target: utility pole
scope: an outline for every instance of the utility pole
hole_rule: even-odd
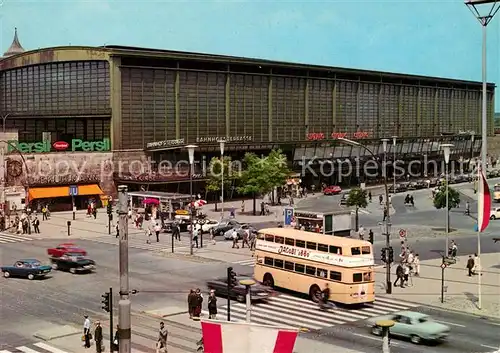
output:
[[[118,331],[119,337],[119,353],[131,353],[131,303],[129,297],[129,284],[128,261],[128,193],[127,186],[122,185],[118,186],[119,202],[119,226],[120,230],[119,249],[120,292],[120,299],[118,304],[119,316],[119,327]]]

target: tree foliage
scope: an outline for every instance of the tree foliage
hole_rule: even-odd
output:
[[[354,206],[358,208],[366,208],[368,204],[367,197],[367,191],[357,187],[351,189],[347,198],[346,202],[348,206]]]
[[[213,157],[210,162],[208,169],[208,180],[206,185],[208,191],[212,191],[217,192],[221,190],[222,182],[222,175],[224,178],[224,187],[227,191],[232,183],[240,177],[240,171],[235,169],[232,161],[230,157],[224,156],[222,161],[217,157]]]
[[[443,183],[439,188],[435,195],[433,200],[434,206],[438,209],[442,209],[446,208],[446,194],[448,189],[449,194],[448,205],[448,209],[450,210],[459,206],[460,202],[460,193],[454,189],[450,187],[446,188],[446,182]]]

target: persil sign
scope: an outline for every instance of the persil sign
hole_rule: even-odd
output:
[[[259,250],[304,259],[321,263],[346,267],[354,267],[373,266],[374,262],[373,255],[348,256],[325,253],[293,246],[284,245],[266,241],[264,240],[258,239],[256,243],[256,249]]]

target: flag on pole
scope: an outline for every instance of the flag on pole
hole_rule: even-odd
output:
[[[478,231],[482,232],[486,229],[488,225],[490,220],[491,202],[491,197],[489,187],[486,179],[481,168],[479,166],[478,171],[478,184],[479,188],[478,197]]]
[[[248,323],[208,320],[201,320],[203,339],[204,353],[292,353],[298,333],[298,329],[286,328]]]

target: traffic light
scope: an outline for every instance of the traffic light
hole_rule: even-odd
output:
[[[103,300],[102,301],[102,305],[103,303],[102,309],[107,312],[110,312],[111,309],[110,304],[110,294],[111,293],[107,292],[106,293],[102,295]]]
[[[383,263],[387,263],[386,252],[386,248],[382,248],[381,251],[381,260]]]
[[[394,261],[394,251],[392,247],[389,247],[388,255],[388,259],[389,263],[393,263]]]
[[[228,267],[227,270],[227,276],[228,286],[230,289],[238,285],[236,277],[236,273],[234,272],[232,267]]]
[[[107,205],[107,214],[109,214],[107,215],[112,214],[112,205],[113,204],[109,203]]]

